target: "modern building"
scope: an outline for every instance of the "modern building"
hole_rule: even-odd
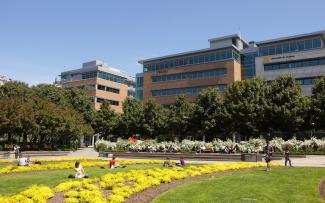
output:
[[[139,61],[140,64],[143,64],[143,95],[144,99],[152,98],[164,105],[168,105],[174,102],[177,95],[184,94],[189,101],[193,102],[201,90],[208,87],[215,87],[222,93],[227,86],[227,85],[235,81],[241,80],[241,69],[240,52],[241,50],[249,47],[248,43],[242,39],[239,35],[236,34],[208,40],[211,46],[206,49],[199,50],[148,59]]]
[[[8,77],[4,75],[0,75],[0,86],[9,81],[11,80],[7,78]]]
[[[136,82],[135,93],[135,97],[140,100],[143,100],[143,73],[137,73],[136,76]]]
[[[325,49],[324,45],[325,37],[325,31],[320,31],[304,34],[291,36],[275,39],[258,42],[256,44],[258,48],[258,56],[255,57],[255,69],[257,77],[261,77],[269,81],[273,81],[279,76],[284,74],[289,75],[295,78],[301,86],[305,95],[310,96],[311,94],[311,88],[314,84],[316,78],[325,75]]]
[[[302,88],[305,95],[311,96],[311,88],[314,84],[316,78],[325,75],[325,30],[316,32],[292,36],[257,42],[252,41],[248,43],[237,34],[211,39],[209,41],[210,47],[206,49],[181,53],[138,61],[143,65],[143,95],[144,99],[153,98],[161,104],[170,104],[174,102],[177,95],[181,94],[185,94],[189,101],[193,101],[201,90],[207,87],[217,87],[222,93],[227,85],[237,80],[248,79],[255,77],[261,77],[271,82],[281,75],[290,75],[297,79]]]
[[[95,108],[97,111],[105,100],[111,104],[111,108],[117,112],[122,113],[122,106],[125,99],[129,96],[133,97],[135,94],[135,79],[124,72],[118,69],[111,67],[103,61],[96,60],[88,62],[82,64],[82,68],[64,72],[61,73],[61,84],[63,88],[82,88],[87,90],[88,94],[91,98],[94,103]]]

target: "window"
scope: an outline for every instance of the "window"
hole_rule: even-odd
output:
[[[305,49],[311,49],[312,47],[312,40],[306,40],[305,43]]]
[[[291,43],[290,44],[290,51],[293,52],[297,51],[297,43],[295,42]]]
[[[264,66],[264,70],[266,71],[282,69],[294,68],[307,67],[311,67],[319,65],[321,65],[325,64],[325,57],[321,58],[318,58],[303,60],[289,62],[283,63],[269,64],[265,64]]]
[[[97,88],[98,90],[102,90],[105,91],[105,86],[101,85],[98,85]]]
[[[283,48],[283,53],[288,53],[290,51],[289,44],[284,44],[282,48]]]
[[[305,49],[305,45],[304,41],[299,41],[298,44],[298,50],[300,51]]]
[[[313,39],[313,48],[321,48],[321,39],[319,38],[317,39]]]
[[[190,72],[174,74],[157,76],[152,76],[151,78],[153,83],[157,82],[161,82],[178,80],[193,79],[197,78],[210,77],[221,77],[227,75],[227,69],[225,68],[219,68],[217,69],[208,70],[200,71]]]
[[[274,55],[275,53],[275,48],[276,47],[273,46],[269,47],[268,51],[269,49],[269,55]]]
[[[277,45],[276,48],[276,54],[282,54],[282,45]]]
[[[181,94],[196,94],[200,92],[205,88],[210,87],[208,86],[203,86],[199,87],[195,87],[181,88],[168,89],[154,90],[153,89],[151,93],[153,97],[162,96],[173,96]],[[220,84],[214,87],[218,89],[220,90],[218,91],[224,91],[226,87],[226,84]]]

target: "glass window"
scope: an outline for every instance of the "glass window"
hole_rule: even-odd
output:
[[[182,59],[179,60],[179,65],[182,66],[184,65],[184,60]]]
[[[205,63],[209,63],[209,55],[205,55],[204,58],[205,58],[204,61]]]
[[[319,38],[317,39],[313,39],[313,48],[321,48],[321,39]]]
[[[276,48],[276,54],[282,54],[283,53],[282,50],[282,45],[277,45]]]
[[[288,53],[290,48],[289,49],[289,44],[284,44],[283,47],[283,53]]]
[[[297,43],[296,42],[292,42],[291,44],[290,42],[290,51],[292,52],[297,51]]]
[[[304,41],[299,41],[298,44],[298,50],[300,51],[305,49],[305,45]]]
[[[269,55],[274,55],[275,53],[275,48],[276,47],[272,46],[270,47],[269,48]]]
[[[306,40],[305,43],[305,49],[311,49],[312,47],[312,40]]]
[[[220,60],[220,55],[217,51],[214,55],[215,55],[215,60],[217,60],[215,61]]]
[[[263,47],[258,50],[260,50],[260,54],[261,56],[265,56],[268,55],[268,48],[267,47]]]
[[[200,65],[202,63],[204,63],[204,56],[202,55],[200,56],[199,57],[199,61]]]
[[[189,60],[187,59],[189,58],[184,58],[184,65],[187,65]]]
[[[210,60],[211,62],[215,61],[215,54],[210,54]]]
[[[194,64],[198,64],[199,62],[199,58],[198,60],[199,57],[198,56],[194,56]]]
[[[193,63],[193,57],[190,57],[189,60],[189,64],[192,65]]]

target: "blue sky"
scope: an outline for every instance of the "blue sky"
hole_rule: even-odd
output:
[[[142,67],[138,64],[138,60],[186,51],[207,48],[209,38],[236,33],[240,30],[242,36],[248,41],[254,40],[256,41],[321,30],[325,30],[325,0],[272,0],[199,0],[195,1],[185,0],[121,0],[117,1],[103,0],[30,0],[26,1],[12,0],[0,0],[0,73],[16,80],[20,80],[30,84],[51,83],[63,71],[71,69],[80,68],[82,63],[94,59],[103,60],[112,66],[126,71],[131,75],[141,71]]]

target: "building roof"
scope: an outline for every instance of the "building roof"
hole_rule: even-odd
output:
[[[83,66],[82,68],[73,70],[67,71],[62,72],[61,75],[79,74],[91,71],[102,71],[107,73],[125,78],[131,81],[135,81],[135,78],[131,76],[130,77],[127,73],[116,68],[111,67],[109,66],[105,63],[101,61],[97,61],[96,59],[96,61],[92,61],[83,63],[83,64],[87,64],[93,62],[94,62],[94,64],[93,66]],[[95,63],[96,62],[96,65]],[[101,63],[98,63],[99,62]]]
[[[249,46],[249,43],[244,40],[239,34],[231,34],[233,35],[228,35],[220,37],[214,38],[212,38],[208,40],[210,44],[211,43],[217,41],[221,41],[223,40],[235,38],[239,38],[243,43],[244,45]]]
[[[321,30],[323,31],[319,31],[308,33],[302,34],[289,36],[285,37],[277,38],[263,41],[257,42],[256,43],[258,46],[266,44],[276,43],[277,42],[286,41],[294,39],[298,39],[303,38],[315,36],[322,36],[324,39],[325,31],[325,30]]]
[[[233,48],[239,51],[237,47],[233,45],[231,46],[220,48],[209,48],[203,49],[192,51],[185,52],[169,55],[147,59],[141,60],[137,62],[141,64],[148,62],[160,60],[164,59],[177,57],[190,55],[195,54],[197,54],[212,51],[226,49]]]

